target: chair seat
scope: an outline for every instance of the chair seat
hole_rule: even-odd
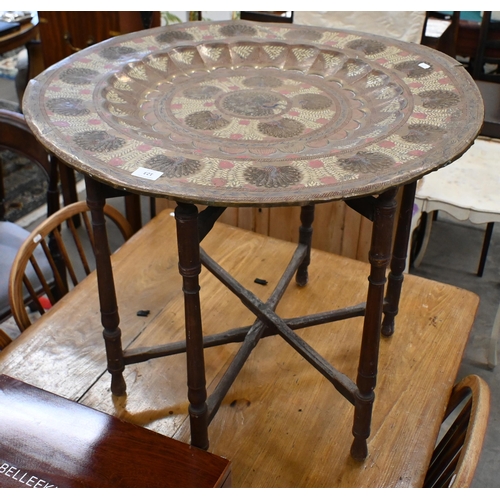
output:
[[[14,223],[6,221],[0,221],[0,254],[2,257],[0,260],[0,317],[5,316],[10,310],[8,287],[10,272],[13,263],[17,253],[22,244],[31,233]],[[48,278],[51,274],[50,266],[43,252],[40,248],[36,254],[37,261],[39,262],[43,273]],[[33,268],[27,271],[31,281],[36,278],[35,272]]]

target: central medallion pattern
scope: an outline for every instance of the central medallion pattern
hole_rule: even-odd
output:
[[[411,112],[405,99],[403,84],[392,81],[390,91],[384,91],[386,70],[368,59],[358,58],[333,50],[282,42],[238,43],[203,43],[183,46],[181,50],[161,50],[135,62],[123,66],[121,70],[101,83],[103,117],[115,129],[121,129],[128,135],[136,135],[139,140],[159,141],[178,155],[207,151],[219,158],[261,158],[264,150],[270,161],[287,159],[290,154],[323,155],[333,150],[351,150],[365,142],[367,136],[375,140],[390,134]]]
[[[283,111],[287,106],[287,102],[284,97],[277,93],[263,91],[247,90],[242,90],[231,93],[221,99],[221,107],[231,113],[244,117],[262,117],[275,115]]]

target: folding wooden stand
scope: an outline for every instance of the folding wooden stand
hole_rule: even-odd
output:
[[[195,205],[179,202],[176,211],[179,271],[183,278],[186,327],[186,341],[181,345],[177,343],[131,351],[122,349],[117,302],[103,213],[106,196],[112,196],[114,191],[86,176],[87,190],[87,201],[91,209],[97,252],[97,272],[102,323],[113,395],[122,396],[127,392],[123,372],[126,365],[183,352],[187,354],[188,392],[192,445],[208,450],[208,425],[214,417],[222,401],[251,352],[262,336],[278,334],[332,383],[336,389],[355,406],[351,455],[357,460],[364,460],[368,454],[367,441],[369,437],[377,369],[380,334],[392,335],[402,286],[416,182],[404,186],[394,250],[392,251],[393,224],[397,207],[396,196],[398,189],[392,188],[376,197],[367,197],[350,202],[351,206],[373,222],[372,241],[370,255],[371,269],[366,303],[322,314],[285,321],[274,312],[294,274],[298,285],[303,287],[308,281],[307,269],[310,258],[314,205],[307,205],[301,208],[301,227],[298,247],[273,294],[265,304],[243,287],[200,248],[200,244],[224,209],[210,206],[199,214]],[[363,337],[356,383],[333,367],[292,330],[364,315]],[[258,317],[252,326],[215,335],[209,338],[203,337],[198,277],[202,264],[236,295]],[[213,393],[207,398],[204,357],[204,348],[232,342],[243,342],[241,348]],[[387,267],[392,262],[387,293],[385,289]]]

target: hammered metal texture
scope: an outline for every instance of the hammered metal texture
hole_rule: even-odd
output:
[[[471,145],[482,124],[483,108],[479,91],[465,70],[455,60],[426,47],[362,33],[301,26],[230,21],[185,23],[116,37],[81,51],[45,71],[29,84],[23,106],[29,123],[43,144],[71,165],[111,185],[141,193],[206,204],[242,206],[294,205],[379,193],[391,186],[407,183],[456,159]],[[163,174],[155,181],[130,175],[141,166]]]

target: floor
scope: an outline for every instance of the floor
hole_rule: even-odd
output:
[[[440,214],[438,220],[434,223],[430,241],[424,258],[418,269],[410,269],[411,273],[427,278],[451,284],[477,293],[480,297],[480,306],[458,376],[459,379],[470,373],[478,374],[488,382],[492,392],[490,420],[484,447],[472,486],[480,488],[500,488],[500,415],[500,366],[490,370],[487,363],[487,352],[491,330],[500,299],[500,223],[495,226],[484,274],[480,279],[475,273],[479,259],[485,226],[475,226],[471,224],[456,221],[445,214]],[[16,100],[13,81],[0,78],[0,100]],[[32,218],[24,220],[28,229],[37,222]],[[147,203],[143,203],[144,211],[143,222],[147,221]]]

